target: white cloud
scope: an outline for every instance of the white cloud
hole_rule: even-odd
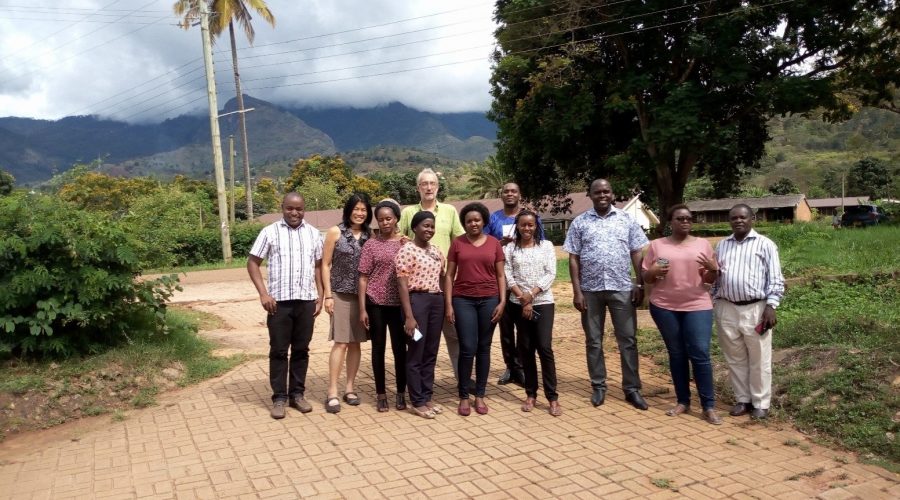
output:
[[[255,47],[248,47],[242,31],[237,33],[244,93],[277,103],[317,106],[370,106],[395,101],[428,111],[484,111],[490,106],[489,88],[493,1],[478,0],[457,4],[436,0],[316,0],[303,2],[268,0],[277,22],[274,30],[257,17]],[[149,121],[204,109],[206,105],[199,27],[184,31],[175,26],[178,19],[170,13],[173,0],[121,0],[111,6],[109,0],[84,0],[65,2],[65,8],[45,0],[30,13],[15,6],[28,4],[17,1],[9,6],[0,3],[0,115],[57,118],[73,114],[96,114],[134,121]],[[226,32],[214,45],[220,107],[234,94],[228,38]],[[106,12],[92,11],[107,4]]]

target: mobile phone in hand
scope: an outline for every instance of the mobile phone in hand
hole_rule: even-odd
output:
[[[764,326],[765,322],[761,322],[756,325],[755,330],[760,335],[764,334],[766,330]]]

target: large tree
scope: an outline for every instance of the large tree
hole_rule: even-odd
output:
[[[743,171],[758,166],[768,137],[767,120],[773,116],[825,108],[832,119],[847,117],[848,105],[837,96],[845,85],[867,90],[857,95],[874,101],[887,95],[880,91],[900,82],[897,60],[900,18],[893,0],[744,0],[676,1],[498,0],[496,11],[498,45],[492,79],[493,106],[490,115],[498,124],[498,160],[514,172],[527,197],[567,193],[573,181],[583,182],[597,176],[609,176],[620,190],[637,186],[655,193],[662,208],[681,201],[690,174],[709,174],[719,195],[735,191]]]
[[[234,25],[235,20],[239,23],[243,29],[248,41],[252,46],[255,36],[255,31],[251,23],[252,18],[251,10],[255,11],[268,23],[274,27],[275,23],[275,18],[264,0],[210,0],[210,32],[214,38],[222,34],[227,27],[229,33],[238,111],[238,116],[243,154],[242,158],[244,167],[246,204],[249,220],[254,217],[253,211],[252,192],[245,112],[240,80]],[[199,14],[198,0],[177,0],[173,7],[176,14],[185,16],[181,26],[188,29]]]

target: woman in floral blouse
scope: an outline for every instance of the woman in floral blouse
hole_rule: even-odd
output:
[[[326,412],[337,413],[341,408],[337,386],[342,364],[346,361],[347,377],[343,399],[348,405],[359,406],[360,400],[354,389],[354,382],[359,369],[361,356],[360,343],[368,340],[368,333],[359,320],[358,287],[359,276],[358,267],[363,246],[370,236],[369,226],[372,220],[371,205],[367,194],[354,193],[344,204],[342,223],[329,229],[326,234],[323,249],[322,270],[325,311],[330,315],[330,340],[334,341],[329,360],[329,384],[325,404]]]
[[[411,403],[410,411],[424,418],[431,418],[442,412],[442,408],[432,402],[435,364],[439,347],[444,315],[444,298],[440,283],[443,277],[444,259],[442,252],[435,246],[429,243],[435,232],[435,217],[430,211],[420,211],[412,217],[411,228],[414,234],[414,241],[403,246],[397,254],[395,261],[400,298],[404,314],[404,330],[407,335],[407,378]]]

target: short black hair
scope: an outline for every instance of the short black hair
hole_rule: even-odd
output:
[[[395,216],[395,218],[399,219],[401,215],[399,205],[398,205],[392,201],[387,200],[383,200],[377,204],[374,210],[374,214],[377,216],[378,211],[383,208],[388,208],[392,211]]]
[[[415,229],[419,224],[428,219],[435,220],[435,216],[432,212],[423,210],[416,213],[412,218],[410,228]]]
[[[351,218],[353,211],[358,203],[364,203],[366,210],[366,218],[363,224],[363,229],[368,230],[373,217],[371,204],[369,196],[364,193],[354,192],[344,204],[342,215],[342,221],[346,228],[350,229],[352,226]]]
[[[745,209],[751,217],[755,217],[755,210],[747,204],[741,203],[733,206],[729,211],[729,213],[734,210],[737,209]]]
[[[465,226],[465,218],[468,213],[474,211],[478,212],[481,216],[485,225],[487,225],[490,217],[490,213],[485,205],[479,202],[474,202],[466,205],[462,208],[459,214],[460,221],[463,226]]]
[[[686,210],[692,214],[692,213],[688,206],[684,203],[680,203],[672,206],[668,208],[667,215],[667,221],[671,221],[674,214],[678,210]]]

